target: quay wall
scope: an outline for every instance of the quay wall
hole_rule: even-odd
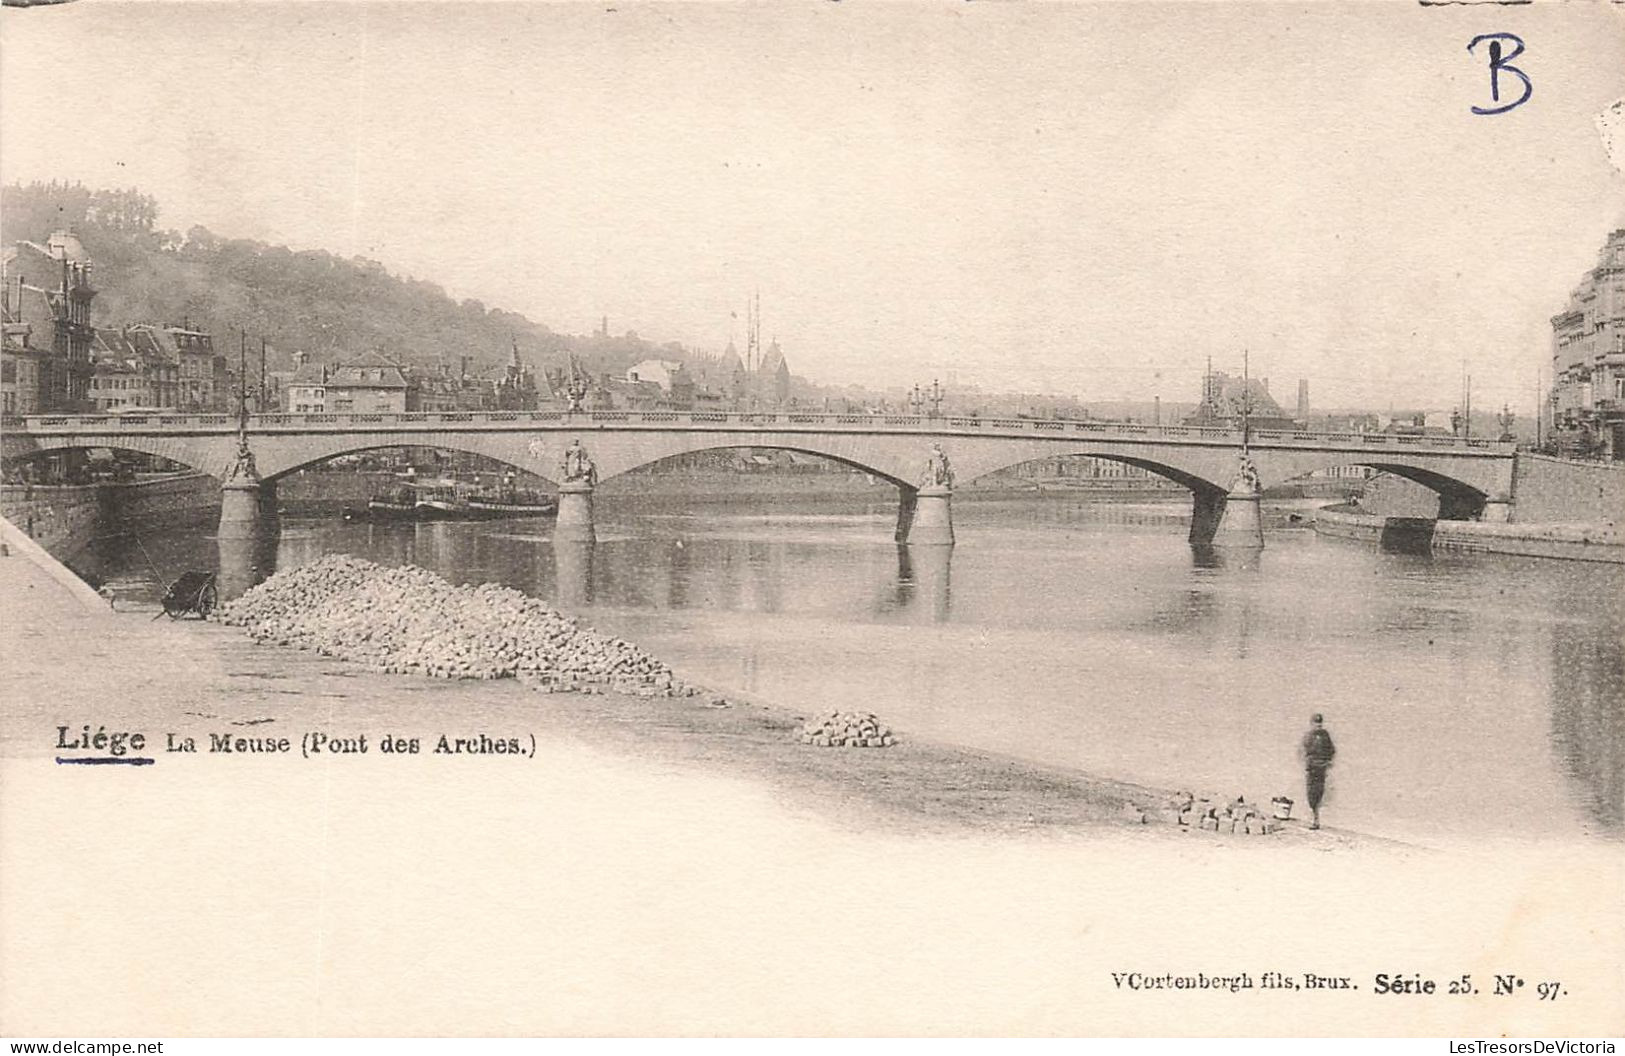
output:
[[[173,525],[204,523],[217,516],[221,501],[219,482],[203,474],[189,474],[141,481],[101,484],[104,520],[100,527],[102,534],[117,534],[120,530],[143,529]]]
[[[102,493],[99,485],[21,485],[0,485],[0,515],[54,558],[67,561],[79,554],[95,539],[102,521]]]
[[[1625,513],[1625,464],[1569,460],[1520,451],[1515,460],[1509,524],[1604,524],[1617,523]],[[1358,505],[1362,512],[1380,516],[1413,517],[1438,517],[1439,495],[1425,486],[1391,474],[1380,474],[1369,481]]]
[[[1350,507],[1315,510],[1314,527],[1318,534],[1375,543],[1386,549],[1413,552],[1471,552],[1625,564],[1625,534],[1613,525],[1551,523],[1541,524],[1503,524],[1469,521],[1438,521],[1430,518],[1375,515]]]
[[[1428,487],[1396,475],[1384,473],[1370,479],[1357,502],[1359,512],[1381,517],[1436,518],[1439,512],[1439,494]]]
[[[1540,523],[1551,522],[1607,524],[1625,518],[1625,463],[1582,462],[1529,453],[1519,453],[1516,457],[1513,488],[1514,500],[1510,523]]]
[[[0,487],[0,514],[58,561],[72,561],[98,538],[117,536],[133,530],[204,523],[218,515],[221,488],[216,480],[204,474],[180,474],[130,482],[70,485],[9,484]]]

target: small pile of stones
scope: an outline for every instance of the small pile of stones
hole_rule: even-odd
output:
[[[804,744],[826,747],[855,747],[876,748],[892,746],[897,742],[890,729],[879,721],[873,713],[849,711],[833,711],[825,715],[807,721],[799,732],[799,741]]]
[[[1182,792],[1149,809],[1132,802],[1123,804],[1124,817],[1132,823],[1146,823],[1154,821],[1177,826],[1186,831],[1210,831],[1226,835],[1268,835],[1279,831],[1280,822],[1243,797],[1227,800],[1211,795],[1198,796],[1189,792]],[[1279,811],[1279,802],[1285,802],[1290,811],[1290,802],[1279,798],[1273,803]]]
[[[311,564],[275,574],[216,612],[219,621],[244,628],[255,640],[312,650],[324,655],[366,664],[382,671],[454,679],[519,678],[543,690],[600,692],[608,689],[645,696],[691,695],[697,691],[680,684],[666,665],[623,640],[588,629],[538,599],[499,585],[455,586],[421,567],[385,567],[350,555],[331,555]]]

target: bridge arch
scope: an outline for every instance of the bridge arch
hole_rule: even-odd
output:
[[[1349,458],[1313,466],[1278,480],[1270,480],[1271,485],[1301,480],[1313,472],[1346,466],[1361,466],[1411,481],[1438,495],[1440,519],[1475,519],[1482,514],[1486,506],[1495,496],[1478,485],[1438,468],[1404,462],[1391,461],[1380,458],[1362,459]]]
[[[882,478],[902,489],[910,488],[930,449],[931,438],[919,436],[875,436],[778,431],[675,433],[656,436],[646,432],[583,431],[572,436],[579,438],[598,467],[601,481],[680,455],[717,450],[740,449],[784,450],[827,459]]]
[[[235,456],[235,443],[223,459],[213,445],[188,442],[193,438],[131,435],[96,439],[90,442],[77,438],[42,438],[26,445],[7,444],[3,455],[6,469],[35,460],[74,451],[110,450],[158,457],[219,480],[224,478]]]
[[[291,437],[250,437],[250,443],[256,452],[257,466],[263,481],[274,482],[294,473],[340,457],[382,450],[413,448],[464,453],[484,457],[552,482],[558,479],[557,457],[548,458],[551,448],[561,445],[542,445],[533,437],[507,432],[403,432],[377,432]]]
[[[1223,495],[1236,469],[1236,450],[1231,448],[1207,449],[1145,444],[1130,446],[1083,439],[1014,441],[992,438],[970,438],[964,441],[956,440],[944,445],[953,461],[958,481],[962,484],[1028,463],[1061,457],[1087,457],[1134,466],[1179,484],[1198,495]]]
[[[911,483],[899,476],[896,467],[883,467],[874,463],[890,460],[859,457],[830,450],[831,445],[821,445],[798,433],[796,441],[782,440],[771,442],[756,436],[721,436],[705,438],[706,442],[683,446],[681,450],[667,451],[629,465],[630,458],[615,458],[606,467],[592,436],[583,440],[592,456],[599,461],[601,482],[641,469],[647,469],[684,456],[711,452],[761,450],[781,451],[810,456],[845,466],[881,479],[900,488],[912,487]]]
[[[958,474],[958,482],[964,484],[1032,463],[1067,457],[1085,457],[1132,466],[1145,470],[1160,478],[1174,482],[1197,494],[1224,494],[1227,489],[1225,485],[1187,467],[1177,466],[1156,458],[1102,450],[1070,450],[1054,450],[1032,454],[990,469],[978,465],[976,475]]]
[[[256,459],[263,483],[276,483],[290,476],[321,465],[334,459],[386,450],[421,450],[476,455],[557,484],[557,468],[550,472],[543,471],[545,467],[534,464],[521,464],[505,446],[493,451],[490,446],[473,443],[452,443],[432,442],[420,438],[405,442],[384,442],[362,446],[346,445],[345,449],[312,457],[302,453],[294,457],[301,460],[290,462],[288,458],[276,459],[273,470],[262,460]]]

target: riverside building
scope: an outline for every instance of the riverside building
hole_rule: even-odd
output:
[[[1552,318],[1552,384],[1549,394],[1552,443],[1566,453],[1625,462],[1625,228],[1611,232],[1600,252],[1597,264],[1572,292],[1565,310]]]

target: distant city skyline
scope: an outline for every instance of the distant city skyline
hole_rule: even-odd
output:
[[[1610,165],[1594,116],[1625,92],[1625,37],[1616,14],[1502,8],[1496,27],[1524,35],[1537,94],[1527,107],[1495,119],[1470,115],[1486,76],[1464,44],[1484,27],[1474,12],[1442,8],[1427,22],[1377,6],[899,6],[429,5],[128,5],[88,2],[0,14],[0,178],[137,187],[161,201],[160,225],[359,256],[565,332],[592,333],[607,314],[612,330],[719,352],[752,291],[761,289],[763,341],[778,337],[796,372],[818,383],[895,387],[951,376],[985,388],[1114,400],[1190,401],[1204,364],[1239,374],[1243,347],[1289,406],[1296,378],[1308,378],[1319,407],[1454,406],[1464,370],[1474,376],[1475,402],[1531,414],[1556,315],[1611,229],[1625,224],[1625,176]],[[127,62],[132,50],[185,61]]]

